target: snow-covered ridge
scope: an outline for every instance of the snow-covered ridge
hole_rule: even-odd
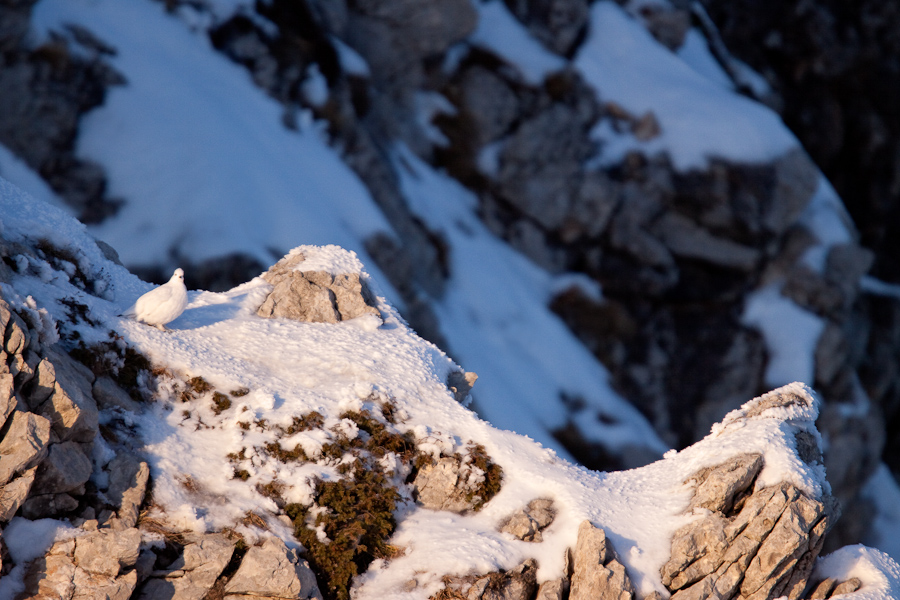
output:
[[[53,426],[57,438],[35,432],[44,449],[27,459],[41,466],[20,512],[2,530],[13,537],[12,572],[0,582],[0,597],[9,598],[22,589],[25,573],[40,573],[43,548],[24,550],[18,539],[58,540],[51,552],[78,573],[107,568],[84,557],[88,546],[108,537],[135,551],[104,576],[121,590],[175,580],[163,558],[176,533],[185,552],[199,543],[231,554],[240,540],[242,567],[271,552],[288,558],[312,598],[307,569],[291,548],[310,559],[326,597],[345,597],[323,577],[329,548],[336,548],[343,531],[328,516],[340,513],[327,494],[342,486],[369,485],[383,495],[394,525],[382,551],[361,562],[367,569],[352,579],[351,597],[425,599],[441,591],[448,579],[506,572],[534,559],[535,586],[567,578],[565,552],[576,545],[584,520],[603,530],[638,597],[679,592],[660,575],[670,572],[681,534],[717,510],[727,519],[741,519],[752,500],[783,486],[816,510],[827,516],[829,495],[814,425],[819,401],[808,387],[795,383],[744,404],[698,443],[643,468],[613,473],[592,472],[574,465],[526,437],[494,428],[459,403],[447,385],[449,375],[461,368],[409,329],[383,297],[376,302],[383,321],[376,329],[353,322],[316,323],[260,318],[255,311],[271,288],[259,278],[226,293],[191,292],[187,309],[167,333],[115,315],[148,287],[106,258],[80,224],[0,181],[4,265],[1,293],[12,308],[25,303],[55,319],[63,339],[27,335],[4,359],[18,404],[10,418]],[[819,565],[820,577],[859,578],[863,587],[851,598],[894,598],[900,586],[896,562],[869,549],[842,553]],[[466,473],[448,489],[471,491],[469,508],[441,509],[428,506],[422,476],[429,469]],[[124,454],[148,464],[154,495],[140,518],[128,485],[118,489]],[[536,500],[549,501],[553,513],[537,541],[520,540],[505,524]],[[713,476],[735,479],[719,466],[735,461],[749,465],[742,483],[730,483],[734,498],[713,509],[697,503]],[[85,480],[63,483],[46,475],[65,453],[75,453]],[[108,365],[101,376],[74,365],[60,351],[103,349],[91,365]],[[333,246],[319,250],[323,269],[359,264],[350,253]],[[92,442],[89,461],[67,422],[53,416],[65,397],[71,399],[80,443]],[[34,248],[33,223],[54,232],[55,255]],[[127,365],[141,364],[132,352],[147,358],[128,388],[144,402],[122,399]],[[45,392],[30,381],[50,377],[47,364],[55,365],[56,381],[70,392]],[[65,266],[88,255],[87,283],[69,275]],[[47,320],[8,318],[26,332]],[[74,498],[75,506],[39,501],[46,496]],[[239,570],[221,575],[226,586],[243,580]],[[811,559],[792,570],[804,583]],[[13,469],[12,484],[35,472]],[[151,569],[135,567],[140,551]],[[107,283],[101,294],[93,283],[99,276]],[[816,554],[810,529],[806,552]],[[294,535],[308,539],[305,553]]]

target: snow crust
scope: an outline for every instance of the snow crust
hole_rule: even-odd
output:
[[[504,469],[502,490],[478,513],[462,515],[425,509],[408,502],[398,510],[399,527],[390,542],[404,549],[404,554],[388,562],[376,561],[356,583],[354,599],[425,599],[442,587],[441,577],[511,568],[529,556],[538,558],[540,582],[563,574],[565,549],[574,545],[579,523],[586,518],[605,529],[641,595],[662,589],[658,570],[668,558],[672,532],[701,515],[686,512],[693,485],[683,483],[697,471],[750,451],[764,454],[765,466],[756,485],[770,485],[786,479],[813,496],[827,490],[822,469],[798,461],[795,448],[796,431],[813,432],[819,404],[810,388],[794,383],[777,392],[795,398],[791,404],[772,402],[775,392],[749,402],[729,415],[705,439],[644,468],[614,473],[592,472],[572,464],[527,437],[495,428],[455,401],[445,383],[448,372],[460,368],[434,346],[417,337],[382,297],[377,302],[385,323],[376,329],[355,327],[352,323],[320,324],[261,318],[254,313],[269,287],[259,278],[224,293],[190,292],[188,308],[167,333],[115,316],[129,297],[147,286],[103,257],[81,224],[0,181],[0,209],[5,237],[28,240],[34,226],[56,230],[56,242],[94,261],[94,273],[103,273],[109,284],[109,300],[82,292],[63,277],[42,278],[29,269],[13,281],[17,294],[29,294],[59,320],[65,317],[56,299],[75,296],[127,343],[184,377],[200,375],[221,391],[244,387],[251,391],[219,415],[200,403],[179,404],[165,393],[139,414],[104,411],[100,420],[123,419],[136,428],[154,480],[154,502],[171,524],[201,531],[235,525],[248,510],[266,516],[271,529],[295,547],[288,527],[274,516],[275,504],[255,491],[255,484],[275,480],[285,483],[288,501],[309,502],[311,477],[336,477],[335,464],[283,463],[256,454],[247,462],[248,480],[235,479],[226,454],[269,442],[273,429],[240,427],[240,423],[265,419],[270,424],[289,423],[292,417],[315,410],[326,416],[326,427],[340,427],[342,411],[364,409],[373,396],[393,398],[403,424],[428,446],[450,452],[472,441],[483,444],[489,456]],[[819,565],[825,574],[848,569],[870,583],[871,598],[887,598],[900,584],[897,564],[876,551],[858,550],[851,567],[846,552]],[[504,519],[536,497],[552,498],[558,515],[538,544],[524,543],[496,530]],[[453,210],[459,231],[486,246],[494,241],[469,228],[466,196]],[[322,431],[301,433],[292,438],[312,450],[330,434]],[[507,359],[526,373],[531,368],[526,354]],[[342,250],[321,248],[320,261],[330,256],[340,263]],[[100,467],[113,454],[101,448],[93,457]],[[78,329],[86,339],[99,334],[82,323]],[[240,524],[236,529],[251,538],[260,533]],[[512,303],[521,292],[514,287],[505,291]],[[353,264],[358,260],[347,251],[342,259]]]
[[[43,0],[34,7],[32,23],[44,35],[71,22],[86,27],[118,50],[110,62],[127,78],[127,85],[110,88],[104,104],[85,116],[80,125],[78,155],[102,164],[108,177],[110,196],[129,200],[117,215],[90,230],[117,249],[125,265],[170,265],[172,253],[198,261],[237,252],[247,253],[266,265],[302,241],[320,244],[336,243],[363,254],[362,241],[377,231],[390,232],[391,228],[357,177],[327,144],[315,126],[297,133],[282,126],[282,107],[257,89],[244,69],[215,51],[204,32],[192,33],[179,19],[166,13],[164,5],[146,0]]]
[[[592,5],[588,36],[575,58],[574,65],[596,90],[602,101],[617,103],[634,115],[640,116],[651,110],[656,117],[662,129],[660,136],[640,145],[645,154],[666,153],[679,171],[705,167],[709,159],[720,158],[738,162],[767,162],[799,145],[775,113],[764,106],[724,88],[657,43],[643,27],[611,0],[601,0]]]
[[[549,51],[527,31],[523,25],[512,15],[502,0],[491,0],[487,2],[473,1],[479,15],[478,25],[468,39],[470,44],[490,50],[515,67],[527,83],[536,86],[541,85],[548,75],[563,69],[567,63],[563,58]]]

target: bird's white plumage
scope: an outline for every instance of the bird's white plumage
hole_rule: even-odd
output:
[[[187,292],[184,282],[184,273],[182,269],[177,268],[167,283],[160,286],[141,296],[132,307],[125,311],[122,315],[133,318],[138,321],[164,329],[164,325],[172,321],[181,315],[187,305]]]

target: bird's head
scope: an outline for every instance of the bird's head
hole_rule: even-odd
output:
[[[173,280],[177,279],[183,281],[184,279],[184,272],[181,268],[177,268],[174,272],[172,278]]]

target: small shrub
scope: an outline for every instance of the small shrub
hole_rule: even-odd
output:
[[[236,389],[229,392],[230,395],[234,397],[242,397],[248,395],[250,391],[247,387],[241,387]]]
[[[270,442],[265,445],[265,450],[272,456],[283,463],[302,461],[308,463],[309,459],[304,450],[299,444],[295,445],[294,449],[290,451],[284,450],[279,442]]]
[[[285,510],[295,524],[295,536],[307,549],[307,557],[319,578],[320,588],[327,600],[348,600],[352,578],[365,570],[375,558],[389,558],[397,554],[397,550],[386,542],[397,527],[393,512],[401,497],[390,484],[382,471],[369,464],[371,468],[360,467],[354,470],[352,476],[333,481],[318,481],[315,486],[314,504],[330,509],[315,516],[314,526],[323,528],[330,542],[326,543],[320,541],[316,531],[307,525],[308,508],[297,504],[289,504]]]
[[[226,395],[219,392],[214,392],[212,400],[212,406],[213,410],[216,415],[220,415],[224,411],[231,407],[231,399]]]
[[[324,425],[324,418],[318,411],[313,411],[301,416],[294,416],[292,420],[292,424],[283,431],[288,435],[292,435],[299,432],[320,428]]]

